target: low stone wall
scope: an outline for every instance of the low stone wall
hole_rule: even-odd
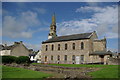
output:
[[[110,65],[120,65],[120,58],[110,58],[107,60],[107,64]]]
[[[99,70],[97,68],[93,68],[83,67],[67,67],[59,66],[45,65],[33,65],[19,64],[6,64],[6,66],[16,67],[28,69],[36,71],[47,71],[51,72],[60,73],[66,75],[63,77],[67,78],[66,77],[74,78],[78,77],[76,78],[92,78],[90,76],[86,75],[88,72],[96,71],[96,69]]]

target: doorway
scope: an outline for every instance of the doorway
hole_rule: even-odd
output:
[[[100,55],[101,61],[101,63],[104,63],[104,55]]]
[[[45,56],[45,62],[47,62],[47,56]]]
[[[76,59],[76,64],[80,64],[80,56],[76,56],[75,59],[76,57],[75,61]]]

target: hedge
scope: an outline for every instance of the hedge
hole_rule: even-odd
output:
[[[30,63],[30,60],[28,56],[19,56],[16,60],[17,65],[18,64],[25,63]]]
[[[13,56],[2,56],[2,63],[15,63],[19,64],[24,63],[30,63],[30,60],[28,56],[21,56],[17,57]]]
[[[17,57],[13,56],[2,56],[2,63],[11,63],[16,62]]]

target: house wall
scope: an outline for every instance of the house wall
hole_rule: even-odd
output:
[[[11,55],[14,56],[29,56],[30,53],[28,49],[21,43],[19,44],[15,44],[18,45],[11,50]]]
[[[10,55],[11,50],[1,50],[0,53],[1,56],[8,55]]]

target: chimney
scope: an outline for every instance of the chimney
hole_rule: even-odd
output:
[[[20,41],[20,43],[23,43],[23,41]]]
[[[8,44],[4,44],[4,47],[8,46],[6,45]]]

